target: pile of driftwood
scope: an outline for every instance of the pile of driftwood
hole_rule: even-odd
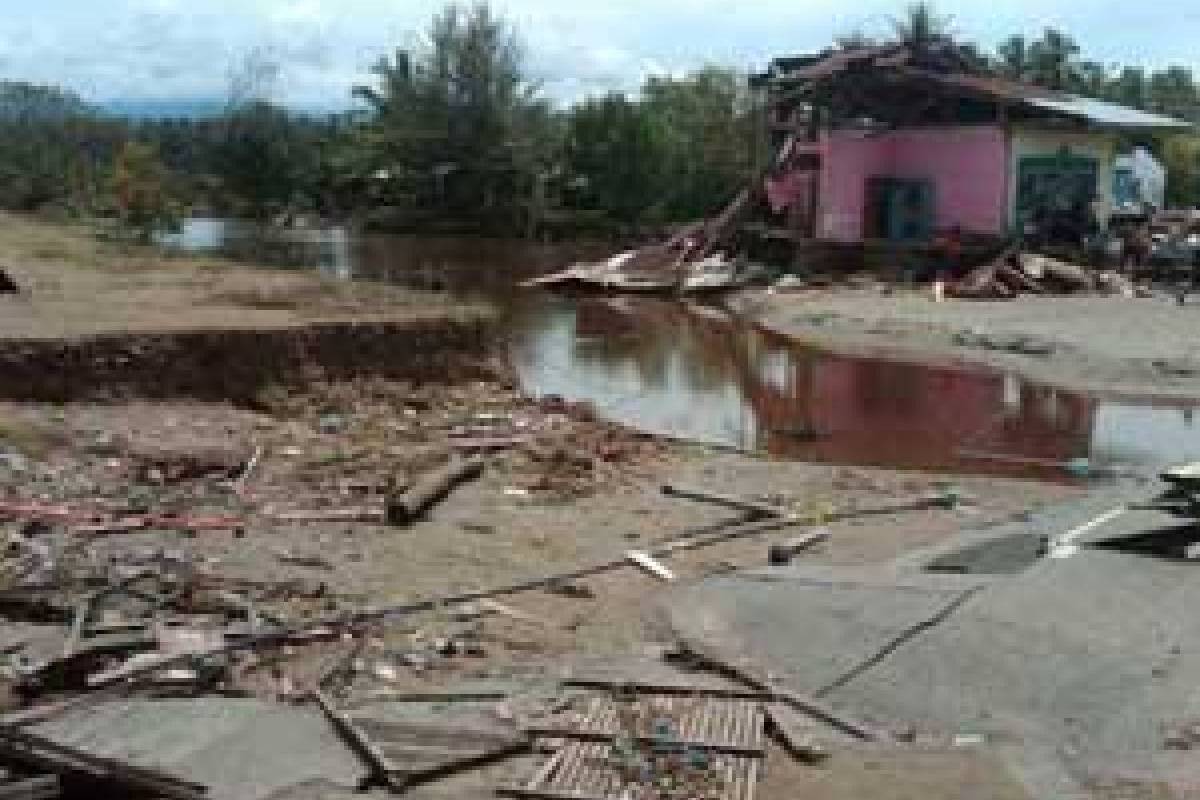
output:
[[[963,299],[1013,299],[1022,294],[1052,295],[1097,292],[1133,297],[1136,289],[1127,278],[1113,271],[1094,271],[1078,265],[1045,256],[1022,252],[1015,248],[1006,251],[991,261],[973,269],[960,279],[946,287],[947,296]]]

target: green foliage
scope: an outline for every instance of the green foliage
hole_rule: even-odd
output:
[[[662,219],[670,221],[692,219],[712,213],[731,198],[766,158],[765,114],[742,75],[727,69],[708,66],[681,79],[650,77],[643,88],[642,104],[650,118],[660,150],[659,165],[664,178],[657,201]]]
[[[621,223],[635,223],[640,221],[662,185],[661,141],[657,134],[659,130],[645,107],[622,94],[614,93],[598,99],[588,99],[571,110],[567,125],[565,159],[570,180],[568,191],[573,204],[580,208],[603,209]]]
[[[932,2],[914,2],[906,8],[905,15],[892,21],[896,39],[914,47],[921,47],[949,35],[952,21],[951,17],[938,14]]]
[[[0,80],[0,207],[16,210],[32,210],[51,205],[85,207],[94,203],[100,192],[103,174],[122,135],[121,127],[98,117],[76,96],[56,88]]]
[[[128,141],[116,156],[111,182],[114,202],[123,231],[142,241],[150,241],[156,231],[175,226],[178,222],[178,210],[168,191],[168,174],[153,147],[144,143]]]
[[[222,121],[223,134],[216,158],[216,170],[229,196],[237,202],[244,216],[260,218],[302,208],[313,195],[319,173],[320,133],[311,122],[296,118],[285,110],[264,101],[254,101],[230,111]]]
[[[1167,197],[1166,201],[1169,207],[1194,207],[1200,199],[1200,136],[1184,134],[1167,137],[1160,149],[1160,156],[1168,172]]]
[[[428,31],[428,47],[398,52],[374,65],[375,85],[356,87],[354,94],[371,109],[355,145],[362,153],[357,165],[373,183],[377,199],[414,221],[429,217],[456,218],[474,228],[508,230],[525,223],[553,136],[548,109],[523,73],[523,49],[511,26],[484,4],[466,8],[453,4],[435,17]]]

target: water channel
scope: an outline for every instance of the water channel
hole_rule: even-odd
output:
[[[826,463],[1056,477],[1062,470],[1029,464],[1024,458],[1052,464],[1086,457],[1094,462],[1143,469],[1200,459],[1200,421],[1191,407],[1131,401],[1111,401],[1031,383],[1016,376],[986,369],[933,367],[827,353],[767,331],[716,307],[641,298],[567,298],[515,289],[517,281],[611,249],[594,245],[540,245],[520,242],[352,235],[339,228],[267,233],[249,224],[196,218],[163,243],[180,249],[217,251],[249,261],[315,269],[340,278],[359,278],[448,291],[497,303],[504,313],[510,358],[527,393],[591,402],[601,415],[647,431],[708,444]]]

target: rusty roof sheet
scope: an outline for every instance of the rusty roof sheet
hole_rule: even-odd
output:
[[[1086,121],[1094,125],[1119,129],[1188,129],[1194,127],[1191,123],[1175,118],[1142,111],[1117,104],[994,77],[959,74],[945,74],[924,70],[907,70],[909,74],[1013,103]]]

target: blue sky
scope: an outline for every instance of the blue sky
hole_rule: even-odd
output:
[[[0,0],[11,12],[0,16],[0,77],[66,85],[92,100],[224,96],[229,68],[253,48],[267,48],[283,65],[276,99],[299,106],[336,107],[344,104],[350,87],[363,78],[365,68],[383,52],[418,41],[429,17],[443,4],[435,0],[105,0]],[[600,90],[634,88],[646,74],[681,72],[708,62],[759,68],[773,55],[820,49],[837,34],[854,30],[882,34],[905,3],[879,0],[759,0],[737,3],[726,0],[602,0],[501,0],[493,4],[517,24],[528,47],[530,68],[551,96],[563,101]],[[1158,67],[1173,63],[1200,66],[1200,4],[1179,0],[1136,4],[1125,0],[1001,0],[997,2],[941,3],[940,11],[953,16],[956,33],[990,47],[1009,32],[1037,33],[1045,25],[1059,26],[1076,35],[1092,58]]]

